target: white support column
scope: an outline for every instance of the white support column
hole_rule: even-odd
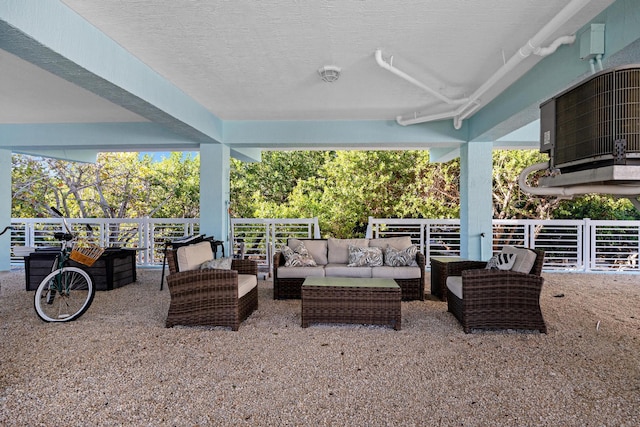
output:
[[[12,195],[11,186],[12,182],[11,175],[12,167],[11,154],[11,150],[4,149],[0,149],[0,206],[0,231],[11,224],[11,217]],[[10,270],[11,247],[10,238],[11,233],[9,231],[0,237],[0,271],[6,271]]]
[[[460,198],[461,208],[460,213],[461,235],[461,257],[477,260],[488,260],[492,255],[492,146],[492,142],[470,142],[461,146],[460,158],[461,162],[460,189]]]
[[[201,144],[200,149],[200,233],[215,237],[215,239],[225,242],[225,254],[230,255],[228,210],[230,190],[230,150],[228,146],[221,144]]]

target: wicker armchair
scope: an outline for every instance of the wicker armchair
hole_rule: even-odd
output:
[[[541,290],[544,280],[541,276],[544,259],[544,251],[535,249],[537,256],[534,264],[529,274],[520,272],[497,270],[488,270],[483,267],[487,263],[463,261],[455,264],[455,268],[451,269],[449,276],[459,274],[462,279],[462,298],[460,298],[447,287],[448,311],[452,313],[462,325],[465,333],[469,333],[473,329],[515,329],[538,330],[543,333],[547,332],[539,302]]]
[[[228,326],[237,331],[241,322],[245,320],[258,306],[258,290],[257,286],[241,297],[238,297],[238,274],[255,275],[257,280],[258,267],[256,262],[251,260],[232,260],[232,270],[212,269],[179,272],[176,256],[176,250],[170,249],[166,252],[170,273],[167,277],[167,282],[171,297],[170,305],[166,321],[166,327],[171,327],[175,325],[193,325]]]

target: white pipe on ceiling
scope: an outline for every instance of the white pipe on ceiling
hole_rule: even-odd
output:
[[[413,77],[402,71],[392,65],[393,57],[391,57],[391,63],[385,61],[382,56],[382,52],[379,48],[375,53],[375,58],[378,65],[383,68],[393,73],[407,81],[415,85],[431,94],[447,104],[461,104],[466,102],[468,98],[456,99],[452,99],[440,93],[424,84]]]
[[[535,48],[533,52],[535,55],[544,57],[549,55],[553,53],[563,44],[571,44],[575,42],[576,36],[574,35],[565,35],[567,36],[562,36],[558,38],[554,41],[548,46],[543,48],[539,47]]]
[[[527,176],[533,172],[548,169],[550,163],[545,162],[532,165],[524,169],[520,174],[518,178],[518,183],[523,192],[540,196],[556,196],[562,198],[573,198],[574,196],[594,193],[601,194],[606,194],[635,197],[640,196],[640,186],[636,186],[617,184],[606,185],[602,184],[586,185],[581,185],[562,187],[531,187],[526,182]]]
[[[550,44],[548,47],[540,48],[541,44],[563,26],[571,18],[590,2],[590,0],[573,0],[565,7],[535,35],[510,58],[507,62],[470,96],[465,104],[455,110],[450,112],[448,118],[454,118],[454,126],[461,126],[461,122],[463,114],[468,108],[474,106],[474,110],[478,108],[474,104],[483,95],[532,53],[543,56],[551,54],[562,44],[575,41],[574,35],[560,37]],[[416,114],[408,119],[399,116],[396,120],[399,124],[404,126],[423,122],[432,121],[432,116],[420,116]]]

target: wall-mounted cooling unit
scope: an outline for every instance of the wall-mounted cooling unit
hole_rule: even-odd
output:
[[[549,154],[550,175],[540,179],[540,185],[548,187],[593,184],[631,184],[640,185],[640,64],[611,69],[595,74],[574,86],[543,103],[540,107],[541,121],[540,151]]]

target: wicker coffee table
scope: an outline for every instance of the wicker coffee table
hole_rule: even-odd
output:
[[[324,277],[314,277],[305,279],[301,289],[302,301],[302,328],[308,327],[310,323],[343,323],[389,325],[396,330],[401,330],[401,289],[393,279]]]

